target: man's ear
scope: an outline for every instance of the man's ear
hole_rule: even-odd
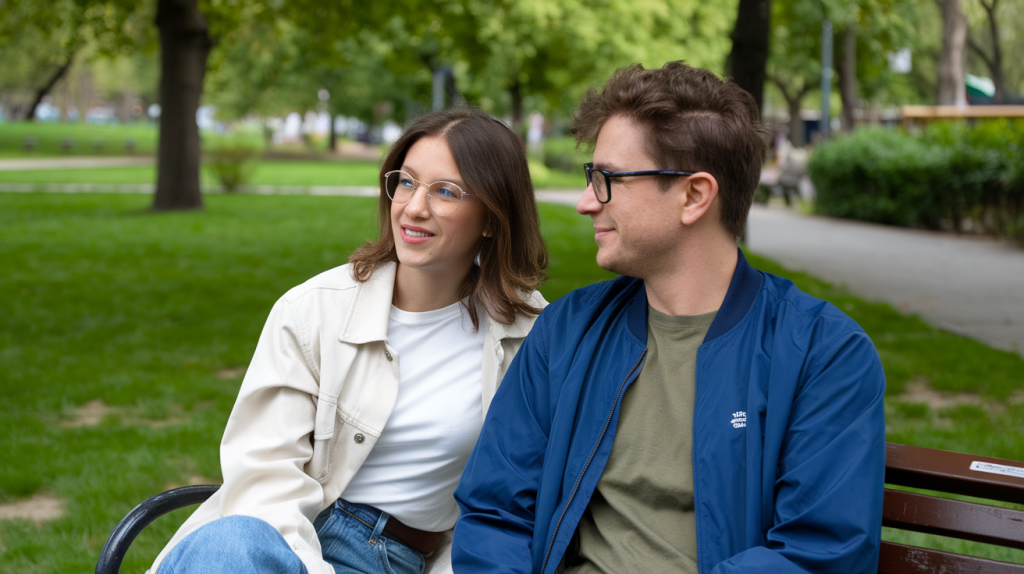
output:
[[[701,219],[710,209],[718,194],[719,189],[717,180],[710,174],[706,172],[699,172],[684,178],[682,194],[680,195],[681,205],[681,222],[689,227]]]

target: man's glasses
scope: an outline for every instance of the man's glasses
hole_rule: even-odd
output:
[[[428,208],[436,215],[441,216],[452,215],[460,205],[463,195],[472,195],[462,190],[460,186],[451,182],[439,181],[428,184],[417,180],[404,171],[394,170],[385,173],[385,189],[389,198],[394,202],[400,204],[408,202],[413,196],[420,185],[425,185],[427,189]]]
[[[690,176],[694,174],[693,172],[678,171],[670,170],[656,170],[621,172],[613,172],[595,169],[592,162],[584,163],[585,172],[588,184],[592,186],[597,199],[601,204],[608,203],[611,199],[611,187],[612,179],[624,177],[657,175],[660,176]]]

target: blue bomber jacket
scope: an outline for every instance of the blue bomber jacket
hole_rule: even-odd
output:
[[[790,281],[751,268],[741,253],[725,299],[697,354],[692,456],[699,572],[704,573],[874,573],[878,567],[885,452],[884,376],[878,355],[865,331],[833,305],[800,292]],[[643,367],[645,357],[647,300],[642,280],[622,277],[575,291],[550,305],[541,315],[500,385],[455,495],[462,512],[454,532],[453,567],[456,573],[552,573],[557,570],[602,473],[615,439],[621,398]]]

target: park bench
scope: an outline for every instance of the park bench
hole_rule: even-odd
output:
[[[1024,505],[1024,463],[1007,460],[898,444],[887,443],[886,484]],[[882,526],[1020,549],[1024,549],[1024,511],[939,497],[933,495],[885,488]],[[960,573],[1024,574],[1024,566],[887,542],[882,542],[879,569],[879,574]]]
[[[913,488],[1024,505],[1024,463],[1000,459],[892,443],[887,443],[885,481],[887,485]],[[886,487],[884,497],[882,526],[926,533],[1024,550],[1024,511],[894,489]],[[1024,564],[1014,564],[882,541],[878,574],[1024,574]],[[100,554],[95,574],[116,574],[132,541],[153,520],[173,510],[200,503],[210,497],[219,487],[212,485],[182,487],[159,494],[138,505],[116,526]]]

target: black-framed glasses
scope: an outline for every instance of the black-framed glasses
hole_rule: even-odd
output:
[[[429,184],[417,180],[407,173],[400,170],[395,170],[385,173],[385,189],[389,197],[393,202],[401,204],[408,202],[413,196],[420,185],[427,186],[427,202],[429,208],[435,215],[442,216],[452,215],[459,206],[463,196],[473,194],[463,191],[461,187],[454,183],[445,181],[437,181]]]
[[[592,186],[596,197],[599,202],[603,204],[609,202],[611,198],[611,183],[613,178],[629,177],[634,176],[690,176],[695,174],[691,172],[668,170],[655,170],[620,172],[613,172],[595,169],[592,162],[584,163],[585,172],[588,184]]]

